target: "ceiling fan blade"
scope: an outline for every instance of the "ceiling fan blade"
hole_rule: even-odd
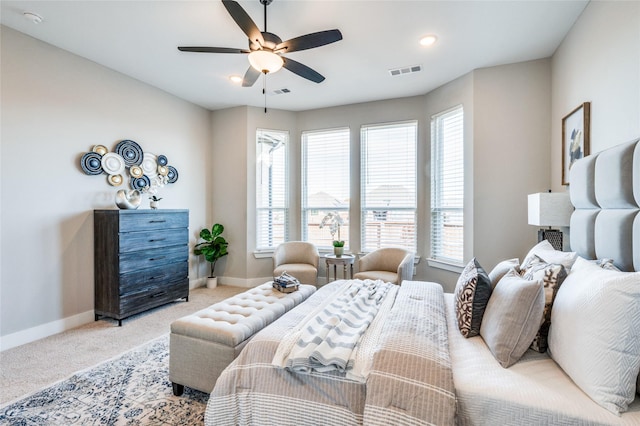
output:
[[[260,75],[261,73],[251,66],[250,66],[246,72],[243,79],[242,86],[243,87],[251,87],[256,81]]]
[[[283,67],[296,74],[304,78],[316,83],[320,83],[325,80],[325,77],[309,67],[301,63],[288,58],[283,58],[284,62]]]
[[[230,48],[212,47],[205,47],[183,46],[179,46],[178,50],[186,52],[191,52],[214,53],[250,53],[250,51],[245,49]]]
[[[322,46],[342,40],[342,35],[340,31],[336,29],[329,30],[312,33],[301,36],[282,42],[275,47],[274,51],[284,50],[286,52],[291,52],[304,50]]]
[[[237,24],[252,42],[257,42],[260,46],[264,46],[264,40],[262,34],[257,26],[251,18],[241,6],[235,0],[221,0],[228,12]]]

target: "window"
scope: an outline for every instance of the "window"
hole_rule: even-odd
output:
[[[287,240],[288,208],[288,182],[287,159],[288,133],[283,131],[266,130],[258,129],[256,135],[256,217],[256,249],[271,249]]]
[[[462,105],[433,116],[431,120],[431,168],[432,172],[431,185],[431,259],[456,264],[463,264],[464,252],[464,241],[463,208],[464,204],[463,111]]]
[[[350,190],[350,133],[349,128],[328,130],[302,132],[302,139],[302,236],[303,240],[313,243],[319,248],[332,248],[332,240],[345,240],[345,247],[349,247],[349,212]],[[339,237],[337,232],[331,236],[331,226],[320,226],[324,218],[331,214],[338,214],[344,223],[339,227]]]
[[[364,126],[361,130],[361,179],[362,251],[370,251],[384,247],[399,247],[416,252],[416,193],[417,122],[409,122],[381,125]]]

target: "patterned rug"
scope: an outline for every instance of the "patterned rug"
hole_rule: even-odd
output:
[[[48,388],[0,408],[0,425],[50,425],[54,426],[71,425],[184,425],[203,424],[206,405],[209,395],[187,388],[181,397],[173,396],[172,386],[168,379],[169,353],[169,336],[166,335],[109,361],[76,374]]]

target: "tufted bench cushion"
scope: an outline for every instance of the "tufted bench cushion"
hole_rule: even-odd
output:
[[[282,293],[272,289],[272,283],[268,282],[259,286],[177,320],[171,324],[170,345],[170,378],[176,395],[181,394],[185,385],[207,393],[211,392],[220,373],[240,352],[253,335],[313,294],[317,287],[310,285],[300,285],[298,291],[290,293]]]

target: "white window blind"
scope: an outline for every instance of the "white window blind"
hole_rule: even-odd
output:
[[[302,198],[301,202],[302,210],[302,239],[313,243],[319,248],[332,248],[332,240],[345,240],[345,247],[349,247],[349,210],[350,188],[350,132],[348,128],[314,131],[307,131],[302,133]],[[323,219],[329,213],[337,214],[342,218],[343,222],[339,229],[332,237],[330,225],[319,227]]]
[[[288,220],[288,177],[287,168],[288,132],[258,129],[256,133],[256,222],[256,249],[272,249],[287,240]]]
[[[431,257],[436,260],[456,264],[463,264],[464,250],[464,218],[463,214],[464,200],[464,165],[463,110],[462,105],[433,116],[431,120],[431,168],[432,172],[431,185]]]
[[[416,252],[416,207],[417,203],[416,174],[417,121],[391,124],[363,126],[361,130],[361,205],[362,223],[361,238],[363,251],[370,251],[384,247],[399,247]]]

